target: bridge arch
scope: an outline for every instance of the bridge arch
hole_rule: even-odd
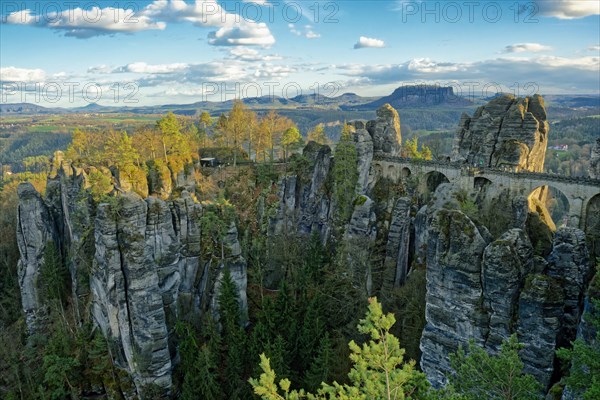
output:
[[[529,193],[528,200],[530,211],[538,213],[542,219],[549,225],[552,230],[556,230],[556,228],[565,225],[570,225],[569,217],[571,205],[568,197],[562,191],[551,185],[540,185],[535,188]]]
[[[446,175],[438,171],[433,170],[425,174],[425,179],[426,187],[428,191],[433,193],[437,188],[437,187],[443,183],[449,183],[450,181]]]
[[[493,183],[490,179],[487,178],[482,176],[479,176],[474,178],[474,189],[476,189],[480,191],[484,189]]]
[[[412,173],[411,169],[407,167],[403,167],[401,170],[401,177],[404,179],[409,177],[413,174]]]

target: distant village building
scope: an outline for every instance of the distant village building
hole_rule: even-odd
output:
[[[563,151],[568,151],[569,146],[565,144],[561,144],[554,146],[550,146],[549,148],[550,150]]]

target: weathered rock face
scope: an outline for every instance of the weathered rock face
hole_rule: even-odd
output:
[[[600,137],[596,141],[594,148],[593,146],[590,162],[589,173],[591,178],[600,179]]]
[[[384,276],[386,278],[383,285],[387,288],[398,287],[404,284],[408,271],[411,229],[411,218],[410,214],[411,208],[411,200],[405,197],[399,199],[394,207],[386,246],[386,252],[384,264]]]
[[[32,185],[28,183],[19,184],[18,190],[19,202],[17,228],[17,241],[21,257],[18,264],[18,274],[22,305],[25,315],[27,325],[30,331],[34,331],[38,326],[38,320],[44,316],[44,304],[40,296],[38,282],[44,262],[44,257],[50,246],[56,246],[56,233],[51,223],[50,213],[42,198]]]
[[[54,167],[47,182],[46,193],[46,201],[56,227],[60,248],[69,250],[70,256],[65,260],[71,277],[72,298],[76,306],[75,310],[79,315],[83,306],[80,302],[89,292],[89,271],[91,267],[93,251],[93,235],[90,230],[92,223],[92,210],[91,197],[86,190],[89,186],[87,175],[83,169],[75,167],[67,160],[63,160],[61,151],[56,153],[53,162]]]
[[[420,345],[422,353],[421,367],[434,386],[438,387],[446,383],[444,374],[451,370],[448,355],[457,350],[459,344],[466,345],[471,338],[478,344],[483,344],[488,331],[487,317],[483,309],[482,298],[481,261],[487,243],[471,220],[461,212],[456,210],[440,210],[434,217],[428,234],[427,263],[426,325],[423,332]]]
[[[400,119],[397,111],[388,104],[385,104],[376,111],[377,119],[372,121],[367,122],[366,127],[372,138],[373,142],[373,148],[375,152],[381,152],[392,156],[396,156],[400,155],[402,140],[400,126]]]
[[[280,205],[276,215],[271,219],[269,230],[271,235],[279,235],[285,232],[309,235],[314,230],[318,232],[323,239],[327,239],[330,233],[332,217],[332,200],[324,188],[332,166],[331,149],[327,146],[318,144],[310,141],[303,153],[313,167],[308,178],[293,175],[284,177],[280,183]]]
[[[370,174],[374,148],[373,144],[373,140],[369,132],[365,129],[366,127],[365,123],[361,121],[356,121],[351,124],[355,129],[353,137],[355,142],[358,159],[358,170],[359,176],[356,190],[357,194],[362,195],[366,193],[370,183]]]
[[[507,167],[538,172],[543,171],[544,159],[546,151],[549,128],[543,98],[539,95],[523,98],[516,98],[511,95],[502,95],[491,101],[486,105],[478,108],[472,118],[465,114],[461,118],[455,139],[453,154],[453,161],[463,162],[488,167]]]
[[[584,232],[578,229],[565,227],[558,230],[555,236],[552,251],[547,258],[548,264],[548,275],[556,280],[564,290],[564,300],[563,315],[561,323],[561,345],[568,345],[567,339],[575,337],[583,306],[584,293],[591,278],[592,270]]]
[[[494,240],[485,227],[476,224],[467,216],[457,209],[456,199],[452,199],[452,185],[440,185],[429,205],[419,212],[415,221],[415,231],[430,224],[426,237],[427,289],[426,324],[421,341],[422,358],[421,365],[429,380],[437,387],[445,385],[445,376],[451,372],[447,357],[461,345],[466,346],[470,340],[492,352],[499,352],[502,342],[515,333],[524,347],[520,354],[527,372],[536,377],[547,390],[551,383],[555,365],[554,350],[574,339],[583,306],[583,295],[590,280],[590,261],[583,231],[572,228],[562,228],[557,231],[544,258],[534,255],[542,251],[531,244],[527,223],[523,224],[524,199],[513,200],[515,212],[502,226],[514,226]],[[416,234],[417,242],[423,242],[422,235]]]
[[[554,351],[557,347],[557,341],[559,333],[563,301],[562,288],[555,280],[545,275],[533,274],[528,277],[520,296],[518,304],[517,331],[518,341],[525,346],[520,352],[520,357],[524,364],[524,372],[532,375],[542,384],[544,388],[548,389],[554,369]]]
[[[138,389],[152,383],[167,389],[171,387],[171,362],[168,344],[168,330],[159,277],[159,268],[154,262],[151,247],[146,244],[148,206],[139,196],[132,194],[118,197],[118,204],[99,204],[95,225],[96,251],[91,280],[94,319],[106,337],[115,342],[119,343],[122,350],[122,361],[133,377]],[[156,238],[158,242],[165,238]]]
[[[184,313],[191,312],[200,313],[202,301],[206,292],[206,287],[208,280],[208,271],[206,267],[200,272],[201,264],[201,238],[200,219],[202,215],[202,207],[196,202],[195,202],[188,191],[184,190],[179,198],[173,200],[171,212],[173,216],[174,230],[179,239],[180,245],[179,254],[179,263],[178,270],[180,274],[179,287],[178,293],[179,305]],[[197,282],[197,277],[200,278],[200,283]]]
[[[600,275],[596,274],[592,281],[584,299],[583,313],[577,331],[577,339],[581,340],[588,345],[593,346],[598,346],[598,328],[593,319],[593,314],[598,315],[599,311],[594,303],[600,299]],[[571,387],[568,386],[564,388],[562,400],[581,400],[584,394]],[[588,360],[587,362],[595,363],[595,360]],[[579,368],[584,367],[581,365],[576,366]]]
[[[218,275],[214,285],[214,294],[212,295],[211,310],[216,320],[219,321],[219,308],[218,301],[223,274],[225,269],[229,270],[232,279],[238,289],[238,297],[241,313],[241,319],[240,323],[243,327],[248,321],[248,305],[246,287],[247,289],[247,265],[246,261],[242,255],[241,245],[238,239],[238,233],[237,228],[232,221],[223,244],[226,250],[226,259],[218,265]]]
[[[355,207],[349,223],[344,234],[342,249],[338,250],[343,252],[347,261],[347,266],[349,273],[358,285],[365,285],[366,293],[370,294],[372,290],[372,274],[370,268],[370,255],[377,233],[375,225],[376,223],[376,215],[374,210],[375,204],[371,199],[365,196],[360,196]]]
[[[487,246],[483,255],[482,275],[484,308],[488,310],[489,330],[485,345],[495,351],[499,351],[503,340],[510,336],[514,329],[513,317],[524,278],[533,269],[533,248],[525,232],[519,229],[514,229],[507,232],[499,239]]]
[[[29,183],[19,186],[18,242],[20,251],[19,274],[24,309],[30,329],[34,331],[45,310],[39,291],[39,280],[47,252],[55,247],[54,256],[66,264],[71,274],[72,298],[75,303],[80,299],[80,307],[75,308],[79,313],[90,299],[91,319],[114,345],[113,352],[118,366],[126,370],[134,381],[138,391],[148,384],[156,384],[167,392],[171,390],[171,375],[176,353],[170,335],[177,320],[200,316],[209,310],[213,297],[218,295],[215,280],[224,266],[229,268],[238,286],[242,315],[247,313],[246,287],[247,283],[246,262],[242,256],[235,225],[231,226],[225,239],[226,257],[225,264],[215,267],[201,260],[201,220],[203,209],[186,187],[185,179],[179,183],[181,191],[172,201],[150,196],[145,199],[134,193],[116,194],[108,203],[95,204],[91,197],[86,173],[61,160],[48,180],[46,195],[43,199]],[[124,191],[114,179],[119,193]],[[126,393],[126,397],[134,397],[136,393]]]

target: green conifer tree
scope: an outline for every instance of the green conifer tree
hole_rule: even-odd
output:
[[[467,400],[479,400],[484,398],[494,400],[530,400],[543,398],[541,385],[536,381],[534,377],[523,373],[523,362],[519,359],[518,351],[523,347],[517,342],[516,334],[503,343],[500,353],[495,356],[491,356],[482,348],[471,342],[468,348],[468,352],[461,348],[454,354],[450,356],[451,364],[455,373],[448,376],[449,381],[455,391]]]
[[[317,351],[313,358],[309,368],[306,372],[304,380],[304,386],[310,391],[316,391],[321,386],[321,382],[325,382],[329,381],[333,375],[333,371],[335,364],[337,361],[334,353],[333,344],[328,333],[324,333],[326,334],[320,339]]]
[[[261,367],[264,371],[260,378],[249,380],[255,394],[266,400],[295,399],[338,399],[369,400],[376,399],[389,400],[396,399],[417,398],[427,387],[424,375],[416,370],[414,361],[404,362],[403,356],[404,350],[400,348],[399,341],[389,331],[395,320],[392,314],[383,315],[382,306],[373,297],[370,302],[366,318],[360,321],[358,328],[359,332],[370,336],[370,340],[361,346],[352,341],[349,344],[353,366],[348,376],[351,383],[342,385],[336,382],[331,385],[323,383],[316,396],[303,390],[290,390],[291,384],[289,379],[281,379],[278,386],[275,382],[276,376],[266,355],[261,355]],[[280,389],[284,395],[279,394]]]
[[[243,380],[244,369],[246,357],[246,336],[244,330],[240,327],[241,316],[238,298],[238,289],[232,278],[229,270],[225,269],[221,282],[220,291],[218,299],[219,307],[219,322],[221,326],[221,333],[225,363],[223,375],[224,388],[228,399],[233,399],[242,398],[246,387]]]
[[[334,182],[334,196],[337,205],[339,222],[345,222],[349,220],[353,212],[354,196],[358,179],[358,171],[357,167],[358,157],[356,147],[354,143],[350,129],[348,125],[344,125],[340,140],[335,149],[334,156],[333,176]]]

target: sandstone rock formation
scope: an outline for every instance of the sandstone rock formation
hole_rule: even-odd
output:
[[[353,278],[357,285],[364,285],[367,293],[371,295],[372,289],[372,274],[370,268],[370,255],[377,233],[375,225],[376,223],[376,215],[374,211],[375,203],[368,197],[364,196],[360,196],[357,200],[354,210],[345,232],[343,240],[343,249],[339,250],[344,252],[349,273]]]
[[[280,201],[279,209],[270,222],[269,231],[270,235],[279,235],[285,232],[308,235],[314,230],[318,232],[323,239],[327,238],[330,233],[332,217],[332,198],[327,194],[324,186],[330,173],[332,162],[331,149],[325,145],[320,145],[314,142],[309,142],[302,153],[309,161],[312,166],[309,176],[299,176],[293,175],[284,177],[280,183],[279,195]]]
[[[589,174],[591,178],[596,179],[600,179],[600,137],[596,141],[595,146],[593,147],[590,161]]]
[[[42,198],[32,185],[28,183],[19,184],[18,190],[19,202],[17,228],[17,241],[21,257],[18,264],[18,276],[21,294],[21,299],[27,325],[30,331],[34,331],[38,326],[38,320],[44,316],[44,308],[43,301],[40,297],[38,282],[44,262],[45,255],[51,245],[57,249],[55,232],[52,228],[50,213]]]
[[[485,167],[507,167],[518,170],[525,170],[537,172],[543,171],[544,159],[547,146],[549,127],[543,98],[539,95],[523,98],[516,98],[511,95],[501,95],[484,106],[478,108],[471,118],[465,113],[461,118],[455,139],[452,160]]]
[[[436,213],[429,230],[427,249],[427,272],[426,323],[421,340],[421,367],[433,385],[438,387],[447,382],[444,375],[451,370],[448,355],[457,350],[459,344],[467,345],[469,339],[473,339],[478,344],[483,344],[488,331],[487,320],[481,302],[483,291],[481,273],[483,253],[488,243],[481,235],[478,229],[468,217],[458,210],[441,210]]]
[[[411,234],[411,218],[410,214],[411,208],[411,199],[404,197],[399,199],[394,207],[387,239],[386,250],[384,265],[384,276],[392,278],[384,282],[384,287],[388,288],[401,286],[405,282],[409,267],[410,238]]]
[[[427,236],[427,287],[426,324],[421,340],[421,367],[435,387],[443,386],[450,370],[448,356],[457,350],[459,345],[466,346],[470,339],[491,352],[499,351],[502,341],[515,333],[524,347],[520,354],[527,372],[535,376],[547,390],[554,372],[555,364],[554,350],[574,339],[583,304],[583,295],[590,280],[590,262],[583,232],[574,228],[562,228],[557,231],[546,259],[537,255],[527,232],[519,227],[511,228],[494,241],[485,227],[475,224],[467,215],[456,209],[456,203],[447,196],[451,185],[441,185],[425,210],[420,211],[421,219],[431,221]],[[513,216],[511,224],[522,225],[522,211]],[[422,223],[414,225],[419,230]]]
[[[370,173],[374,150],[373,139],[370,134],[366,129],[366,124],[362,121],[354,121],[350,123],[354,130],[353,138],[356,145],[358,160],[358,170],[359,176],[356,190],[357,194],[362,195],[366,194],[368,188],[370,183]]]
[[[310,176],[301,177],[294,175],[284,177],[280,183],[280,206],[276,216],[271,219],[269,231],[271,235],[279,235],[285,230],[306,235],[316,229],[325,241],[330,235],[335,206],[331,197],[327,195],[325,187],[330,176],[333,158],[331,149],[327,146],[311,142],[304,148],[303,155],[309,160],[311,167]],[[353,137],[357,150],[358,159],[357,166],[359,177],[355,193],[348,193],[349,196],[363,195],[368,194],[375,178],[371,168],[374,152],[380,152],[390,155],[399,155],[401,147],[400,121],[397,111],[387,104],[377,110],[377,119],[366,122],[362,121],[353,121],[349,123],[353,130]]]
[[[218,275],[214,285],[214,292],[212,296],[211,309],[216,320],[219,321],[219,312],[218,299],[220,292],[221,282],[223,277],[224,269],[227,268],[231,274],[231,278],[238,288],[238,297],[241,313],[240,325],[246,325],[248,321],[248,305],[246,289],[248,277],[247,274],[247,264],[242,255],[242,251],[238,237],[238,233],[236,225],[232,222],[225,237],[224,244],[227,256],[225,260],[219,264],[218,271]]]
[[[167,389],[171,386],[171,362],[168,344],[168,330],[159,277],[159,267],[155,264],[151,247],[147,245],[146,239],[162,242],[166,237],[147,235],[148,206],[141,197],[134,194],[127,194],[118,198],[118,204],[99,204],[95,224],[96,255],[90,283],[92,294],[92,311],[94,320],[108,339],[119,344],[122,366],[127,368],[139,389],[152,383]]]
[[[375,152],[381,152],[392,156],[396,156],[400,155],[402,140],[400,126],[400,119],[397,111],[388,104],[385,104],[376,111],[377,119],[367,122],[366,127],[373,140],[373,147]]]
[[[226,256],[222,264],[214,267],[202,259],[200,222],[203,212],[201,205],[195,200],[189,174],[179,174],[173,181],[178,187],[178,195],[174,198],[163,199],[164,193],[144,199],[136,193],[124,191],[114,176],[115,195],[98,204],[92,200],[86,171],[74,167],[58,155],[57,168],[50,174],[45,199],[29,184],[19,185],[19,215],[17,229],[21,258],[19,262],[19,279],[27,325],[32,332],[45,315],[45,306],[39,292],[38,284],[47,254],[51,249],[70,271],[73,301],[82,300],[76,311],[82,311],[89,298],[91,319],[110,342],[116,364],[128,372],[139,392],[147,385],[154,384],[169,392],[172,385],[172,371],[177,355],[170,336],[177,320],[200,316],[209,310],[218,291],[218,280],[223,268],[229,268],[238,287],[242,314],[247,315],[246,287],[247,283],[246,262],[242,256],[236,225],[231,225],[224,241]]]

